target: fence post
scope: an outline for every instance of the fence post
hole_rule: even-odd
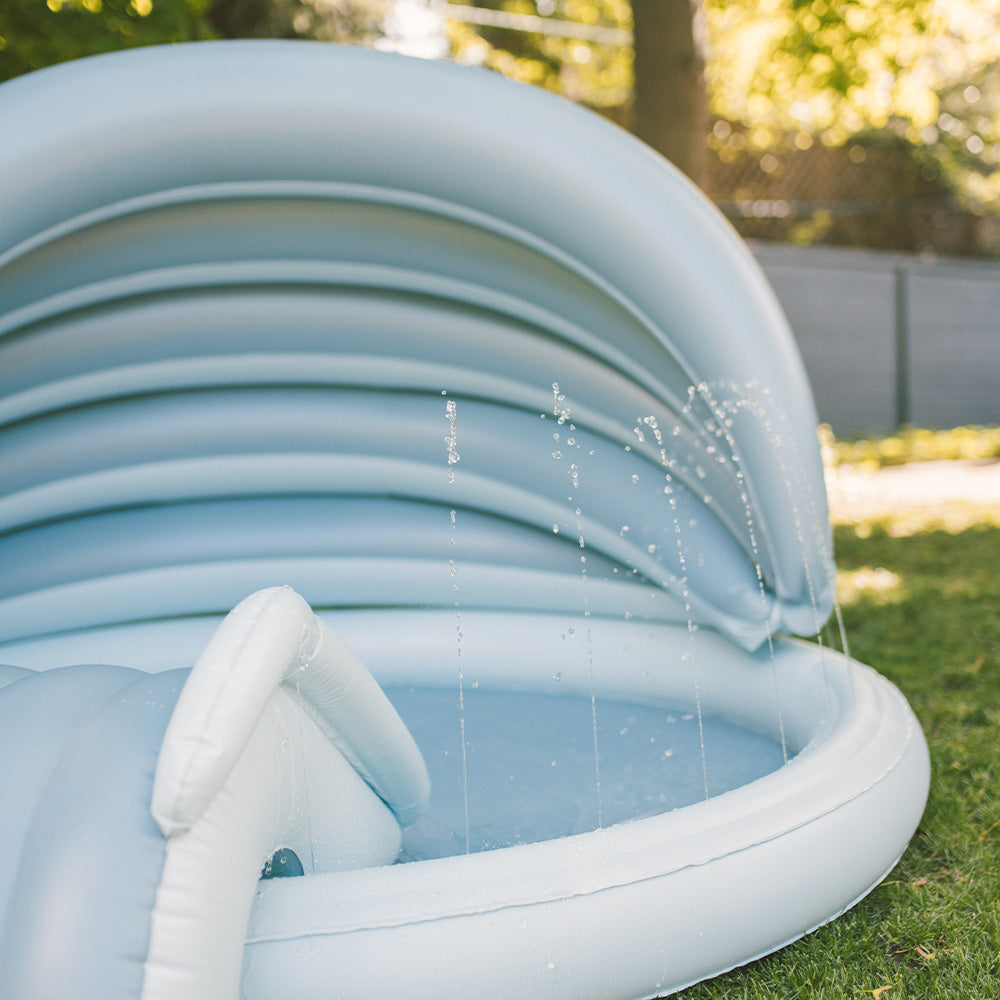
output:
[[[897,428],[911,422],[910,376],[910,360],[909,269],[905,263],[899,263],[894,270],[895,322],[894,326],[895,342],[895,416]]]

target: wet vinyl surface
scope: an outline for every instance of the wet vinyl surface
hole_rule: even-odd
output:
[[[404,833],[403,860],[421,860],[557,838],[679,808],[712,796],[737,787],[782,767],[782,747],[769,739],[714,718],[699,720],[696,711],[582,697],[490,691],[466,685],[460,701],[457,689],[391,688],[386,690],[424,755],[433,785],[429,811]]]

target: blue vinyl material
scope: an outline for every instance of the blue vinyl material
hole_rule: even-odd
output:
[[[818,635],[833,608],[835,576],[813,400],[791,332],[755,260],[709,202],[675,168],[598,116],[490,73],[339,46],[263,41],[173,46],[97,56],[0,85],[0,656],[23,667],[0,667],[0,973],[4,1000],[298,1000],[491,997],[501,1000],[627,1000],[664,994],[779,947],[834,916],[878,883],[906,845],[927,796],[927,752],[912,712],[892,686],[849,658],[787,637]],[[284,858],[302,874],[257,881],[269,858]]]

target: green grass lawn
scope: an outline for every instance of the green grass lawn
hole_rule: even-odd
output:
[[[865,467],[872,469],[915,461],[928,461],[942,459],[964,459],[968,460],[1000,458],[1000,427],[964,426],[942,431],[908,427],[889,437],[837,440],[828,424],[820,427],[820,437],[827,461]]]
[[[899,865],[879,887],[847,914],[783,951],[677,995],[685,1000],[755,998],[846,1000],[867,997],[884,1000],[991,1000],[1000,997],[1000,591],[1000,510],[956,504],[915,519],[911,511],[904,517],[835,525],[835,541],[844,621],[852,655],[883,673],[904,692],[921,722],[929,744],[932,766],[930,799],[920,827]]]

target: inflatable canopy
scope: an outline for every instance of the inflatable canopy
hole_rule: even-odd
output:
[[[835,916],[877,884],[904,848],[923,810],[929,776],[925,744],[907,704],[889,683],[840,653],[789,637],[819,634],[833,606],[834,572],[812,398],[788,328],[760,271],[726,223],[677,171],[625,133],[554,97],[471,69],[313,43],[206,43],[104,56],[39,72],[0,88],[0,410],[0,661],[0,777],[0,995],[160,1000],[366,997],[633,998],[659,996],[778,948]]]

